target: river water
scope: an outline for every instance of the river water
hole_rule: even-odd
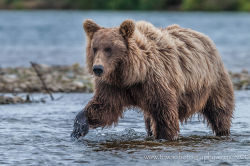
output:
[[[0,105],[0,165],[100,165],[168,165],[247,165],[250,161],[250,91],[236,91],[236,108],[233,121],[231,137],[227,138],[215,137],[204,121],[195,116],[189,121],[181,126],[180,138],[176,141],[155,140],[146,136],[143,115],[137,110],[129,110],[124,113],[124,118],[120,120],[118,126],[109,128],[91,130],[87,136],[78,140],[71,139],[70,134],[73,128],[73,121],[77,112],[81,110],[90,99],[93,94],[54,94],[56,98],[63,97],[56,101],[50,101],[48,97],[45,103],[6,105]],[[162,27],[175,23],[185,27],[192,28],[208,35],[215,41],[226,67],[230,70],[239,71],[245,68],[250,70],[250,14],[244,13],[181,13],[173,12],[169,13],[161,12],[111,12],[51,11],[0,11],[0,67],[29,66],[30,61],[48,64],[70,64],[78,62],[84,64],[84,52],[85,38],[82,29],[82,21],[87,18],[91,18],[103,26],[118,26],[124,19],[129,18],[137,20],[146,20]],[[33,94],[33,99],[38,99],[46,95],[38,94]]]
[[[46,103],[8,105],[0,106],[0,165],[66,165],[132,165],[130,164],[141,166],[147,164],[164,165],[168,164],[175,165],[224,165],[247,165],[250,161],[250,116],[249,112],[250,104],[250,91],[236,91],[236,109],[231,130],[232,134],[230,138],[225,138],[215,137],[205,123],[196,116],[181,126],[180,139],[172,142],[168,141],[154,140],[146,136],[142,112],[130,110],[126,111],[123,118],[116,127],[90,130],[87,136],[78,140],[71,139],[70,134],[72,130],[74,117],[78,111],[82,109],[87,102],[91,98],[92,94],[54,94],[56,98],[62,97],[60,100],[51,102],[48,98]],[[41,98],[41,93],[32,96],[36,99]]]
[[[178,24],[181,26],[199,31],[206,34],[212,38],[217,46],[220,52],[226,67],[234,71],[239,71],[244,68],[250,70],[250,13],[207,13],[193,12],[189,13],[169,12],[105,12],[89,11],[90,12],[75,11],[0,11],[0,67],[11,66],[30,66],[29,61],[34,61],[39,63],[52,64],[66,64],[79,63],[83,65],[85,61],[85,36],[83,32],[82,25],[83,20],[88,18],[92,19],[102,26],[106,27],[119,26],[123,20],[130,18],[136,20],[145,20],[151,22],[158,27],[165,27],[172,24]]]

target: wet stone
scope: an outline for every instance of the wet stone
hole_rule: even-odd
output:
[[[38,69],[41,74],[44,81],[49,90],[53,92],[93,92],[93,79],[88,73],[86,69],[78,64],[74,64],[70,66],[50,66],[43,64],[39,64]],[[12,68],[0,68],[0,93],[9,93],[32,92],[44,92],[45,90],[43,85],[40,79],[35,71],[32,67],[20,67]]]

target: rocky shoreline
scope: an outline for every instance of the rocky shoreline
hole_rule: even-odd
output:
[[[231,71],[229,72],[233,85],[235,90],[250,90],[250,73],[246,70],[242,70],[241,72],[235,73],[231,72]]]
[[[78,64],[74,64],[70,66],[55,66],[41,65],[37,65],[37,68],[42,78],[39,77],[37,72],[34,69],[34,67],[22,67],[10,68],[12,67],[4,68],[0,68],[0,93],[11,93],[15,94],[20,93],[24,93],[43,92],[47,93],[64,92],[68,93],[71,92],[80,92],[89,93],[93,92],[94,85],[93,84],[93,77],[89,75],[85,68]],[[237,73],[229,72],[234,86],[234,90],[250,90],[250,74],[247,70],[242,70],[242,72]],[[0,104],[11,103],[20,103],[31,102],[28,100],[22,99],[16,96],[10,97],[5,97],[0,94]],[[45,88],[42,82],[43,80],[47,88]]]
[[[82,67],[78,64],[74,64],[70,66],[56,66],[38,65],[38,69],[41,74],[44,81],[49,91],[53,93],[54,92],[87,92],[85,93],[93,92],[93,80],[91,76],[87,73],[86,69]],[[8,67],[10,68],[0,68],[0,93],[23,93],[42,92],[46,92],[42,83],[35,70],[31,67],[18,67],[14,68]]]

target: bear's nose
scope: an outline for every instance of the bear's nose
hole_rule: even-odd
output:
[[[94,65],[93,68],[93,72],[96,74],[94,75],[100,76],[103,72],[103,66],[101,65]]]

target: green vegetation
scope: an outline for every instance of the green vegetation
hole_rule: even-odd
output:
[[[197,10],[214,11],[223,11],[221,10],[231,11],[242,10],[240,6],[245,6],[248,1],[249,4],[250,0],[214,0],[183,0],[182,3],[182,9],[185,10]]]
[[[194,11],[192,10],[199,11],[225,11],[223,10],[230,11],[250,11],[250,0],[58,0],[54,1],[48,0],[0,0],[0,9],[60,9],[71,9],[94,10],[173,10]]]
[[[239,6],[238,7],[240,8],[237,8],[241,11],[250,11],[250,0],[239,0]]]

